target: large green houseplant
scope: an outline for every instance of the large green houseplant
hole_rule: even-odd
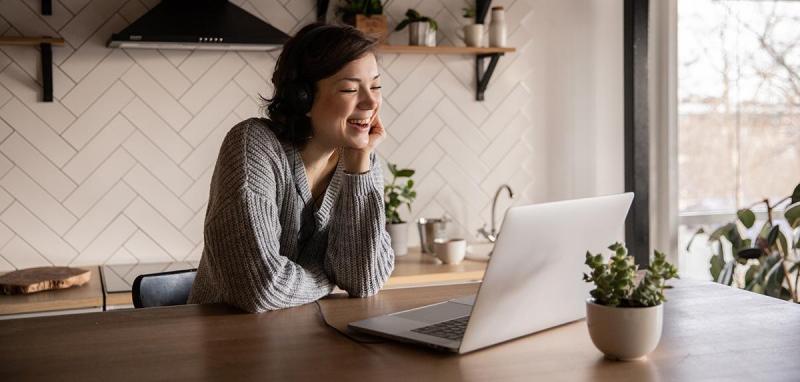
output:
[[[691,251],[691,246],[695,238],[708,232],[707,240],[712,252],[709,269],[712,277],[716,282],[741,288],[781,299],[800,302],[800,292],[798,286],[800,275],[800,184],[798,184],[790,195],[773,202],[766,198],[738,211],[736,220],[710,230],[706,227],[699,228],[687,245],[687,251]],[[766,219],[760,229],[752,230],[756,222],[756,215],[752,209],[763,205],[766,210]],[[786,220],[785,225],[775,218],[773,210],[785,204],[783,216]],[[748,231],[753,232],[748,238]]]
[[[667,288],[666,281],[678,277],[676,268],[666,261],[666,257],[662,252],[656,251],[648,269],[637,284],[636,280],[638,267],[622,243],[615,243],[608,247],[615,253],[607,262],[601,254],[593,255],[587,251],[585,263],[591,269],[591,273],[582,275],[585,282],[594,283],[595,289],[590,291],[591,298],[587,300],[587,323],[592,341],[608,358],[618,360],[630,360],[643,357],[656,347],[660,339],[663,323],[663,304],[666,300],[663,291]]]
[[[391,238],[392,246],[396,256],[400,256],[404,255],[408,252],[407,248],[408,238],[408,226],[407,222],[403,221],[400,215],[399,210],[403,205],[407,206],[409,213],[411,213],[411,205],[416,197],[416,191],[413,190],[414,182],[411,178],[414,174],[415,170],[407,168],[398,169],[396,164],[391,163],[387,163],[389,169],[392,176],[391,182],[384,186],[384,202],[386,221],[386,228]],[[405,177],[406,181],[402,181]]]

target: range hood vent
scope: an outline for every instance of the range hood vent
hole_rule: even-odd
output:
[[[279,49],[289,39],[288,35],[226,0],[164,0],[119,33],[113,33],[107,47],[114,48],[188,49],[221,50],[253,50],[266,51]]]

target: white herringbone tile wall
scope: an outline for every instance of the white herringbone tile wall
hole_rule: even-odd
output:
[[[202,231],[209,184],[218,147],[226,132],[237,122],[259,114],[258,95],[273,92],[269,81],[278,53],[107,49],[106,40],[155,5],[159,0],[54,0],[52,16],[41,16],[37,0],[0,0],[0,36],[62,36],[67,44],[53,50],[54,103],[40,103],[39,52],[31,47],[0,46],[0,271],[43,265],[77,265],[196,260],[202,254]],[[472,238],[477,228],[489,222],[491,199],[499,185],[509,183],[519,196],[513,202],[501,200],[499,211],[513,204],[617,191],[621,188],[622,54],[621,1],[572,0],[564,2],[528,0],[497,0],[492,4],[506,7],[509,41],[518,51],[501,59],[483,102],[474,101],[474,56],[384,54],[380,59],[384,90],[383,118],[390,136],[378,149],[382,159],[416,169],[418,196],[408,220],[447,213],[454,219],[450,234]],[[456,29],[468,21],[461,17],[462,0],[389,0],[385,8],[392,28],[410,7],[439,21],[439,44],[459,45]],[[233,0],[248,11],[291,34],[315,18],[314,0]],[[407,35],[405,31],[392,35],[390,42],[404,44]],[[417,243],[415,228],[411,227],[412,246]]]

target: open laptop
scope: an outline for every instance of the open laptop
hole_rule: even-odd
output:
[[[350,323],[348,327],[355,330],[403,341],[426,345],[437,349],[460,353],[465,353],[583,318],[585,314],[585,300],[591,287],[582,280],[586,250],[600,252],[621,236],[626,215],[633,199],[633,193],[514,207],[506,212],[502,227],[477,295],[467,296],[431,305]]]

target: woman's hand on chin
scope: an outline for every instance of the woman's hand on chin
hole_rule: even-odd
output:
[[[344,170],[350,173],[363,173],[369,171],[370,165],[370,155],[385,137],[386,133],[381,121],[377,109],[370,127],[368,144],[363,148],[343,147]]]

